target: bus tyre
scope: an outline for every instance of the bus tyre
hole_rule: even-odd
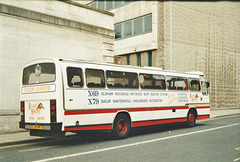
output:
[[[113,131],[112,133],[114,138],[117,139],[123,139],[128,137],[130,133],[131,125],[130,126],[130,121],[129,117],[125,114],[119,114],[115,119],[113,127]]]
[[[186,123],[188,127],[192,127],[195,126],[196,120],[197,115],[196,115],[195,111],[191,110],[188,112],[187,118],[187,122]]]

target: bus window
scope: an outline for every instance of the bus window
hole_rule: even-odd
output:
[[[25,68],[23,72],[23,85],[27,85],[34,84],[43,83],[54,82],[56,77],[55,70],[55,65],[52,63],[40,63],[42,64],[38,64],[32,65],[30,66]]]
[[[86,79],[87,87],[92,88],[105,87],[104,71],[103,70],[93,69],[86,69]]]
[[[144,89],[166,89],[165,81],[165,77],[161,75],[145,74],[141,73],[143,74],[140,74],[140,80],[141,88]]]
[[[68,86],[71,87],[82,87],[83,85],[82,69],[80,68],[69,67],[67,68],[67,72]]]
[[[188,79],[189,85],[189,90],[194,91],[200,91],[200,81],[198,79],[194,79],[190,78]]]
[[[200,78],[202,89],[202,94],[204,95],[208,95],[208,87],[210,86],[209,82],[206,82],[205,78],[202,76],[200,76]]]
[[[169,90],[188,90],[188,87],[187,78],[183,77],[178,77],[170,76],[165,77],[167,78],[167,86]]]
[[[108,88],[136,88],[140,87],[138,85],[138,77],[137,73],[124,72],[114,71],[108,71],[106,72],[107,78],[107,84]]]

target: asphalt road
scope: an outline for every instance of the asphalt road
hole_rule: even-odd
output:
[[[36,140],[28,140],[15,143],[9,143],[0,145],[0,161],[60,161],[92,161],[96,162],[117,161],[138,161],[136,162],[145,161],[194,161],[194,162],[201,161],[224,161],[240,161],[240,115],[232,115],[234,116],[221,117],[199,121],[195,127],[191,128],[187,128],[182,125],[176,125],[156,127],[137,129],[133,131],[131,136],[127,139],[121,140],[112,140],[108,134],[91,134],[83,136],[71,135],[68,136],[64,139],[55,139],[43,138]]]

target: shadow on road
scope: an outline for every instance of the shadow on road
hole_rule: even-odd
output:
[[[114,140],[111,135],[110,133],[81,133],[77,134],[73,134],[65,136],[65,138],[44,138],[33,140],[27,140],[16,142],[15,142],[0,144],[0,147],[4,146],[19,145],[25,144],[28,145],[50,146],[54,146],[54,145],[66,147],[69,146],[90,144],[91,143],[95,143]],[[151,126],[132,129],[131,133],[130,138],[145,135],[158,133],[171,131],[181,129],[187,129],[187,127],[183,124],[171,124],[169,125]],[[197,124],[196,127],[203,125],[204,124]]]

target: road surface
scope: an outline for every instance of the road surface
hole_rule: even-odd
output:
[[[230,116],[220,117],[199,121],[197,121],[196,127],[188,128],[182,125],[160,126],[133,130],[131,135],[128,139],[120,140],[112,140],[108,134],[75,135],[69,135],[63,139],[58,139],[42,138],[35,140],[26,140],[13,143],[5,143],[0,145],[0,161],[22,161],[76,161],[92,161],[96,162],[117,161],[128,161],[132,162],[151,161],[196,161],[194,162],[203,161],[240,161],[240,115],[234,115]]]

